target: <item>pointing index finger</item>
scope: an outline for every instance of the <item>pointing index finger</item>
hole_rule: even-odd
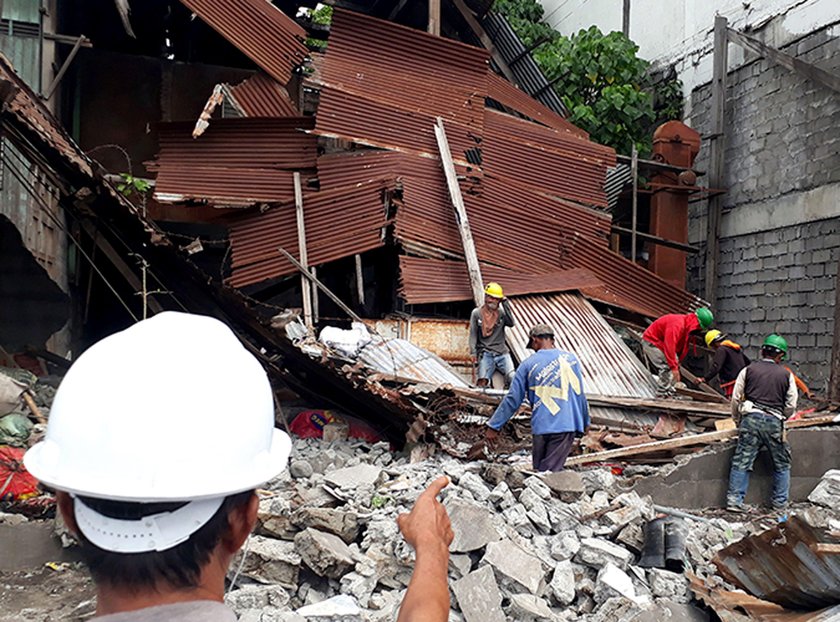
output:
[[[451,479],[447,476],[441,476],[432,482],[428,487],[421,495],[429,495],[433,497],[437,497],[444,488],[449,485]]]

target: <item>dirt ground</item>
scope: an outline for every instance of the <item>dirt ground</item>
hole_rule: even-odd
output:
[[[81,621],[91,618],[95,608],[94,589],[86,570],[76,563],[59,565],[60,570],[54,570],[45,566],[34,570],[4,571],[0,573],[0,622],[34,622]]]

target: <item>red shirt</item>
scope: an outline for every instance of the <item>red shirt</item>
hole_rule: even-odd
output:
[[[644,339],[662,351],[670,368],[674,371],[679,371],[680,361],[688,354],[689,338],[691,332],[700,329],[699,320],[693,312],[689,314],[668,314],[657,319],[647,328],[643,334]]]

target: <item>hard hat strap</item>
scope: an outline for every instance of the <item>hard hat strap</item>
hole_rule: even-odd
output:
[[[193,501],[176,510],[148,516],[135,520],[116,519],[104,515],[87,506],[78,496],[74,496],[74,509],[76,522],[81,532],[91,543],[104,550],[121,553],[135,553],[167,550],[185,541],[212,518],[222,505],[225,497],[219,497]]]

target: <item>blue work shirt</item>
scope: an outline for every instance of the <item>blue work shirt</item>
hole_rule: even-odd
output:
[[[579,361],[574,354],[553,348],[537,351],[519,366],[507,394],[487,425],[497,431],[512,418],[527,395],[532,407],[531,428],[534,435],[568,432],[583,433],[590,423],[589,408],[585,395]]]

